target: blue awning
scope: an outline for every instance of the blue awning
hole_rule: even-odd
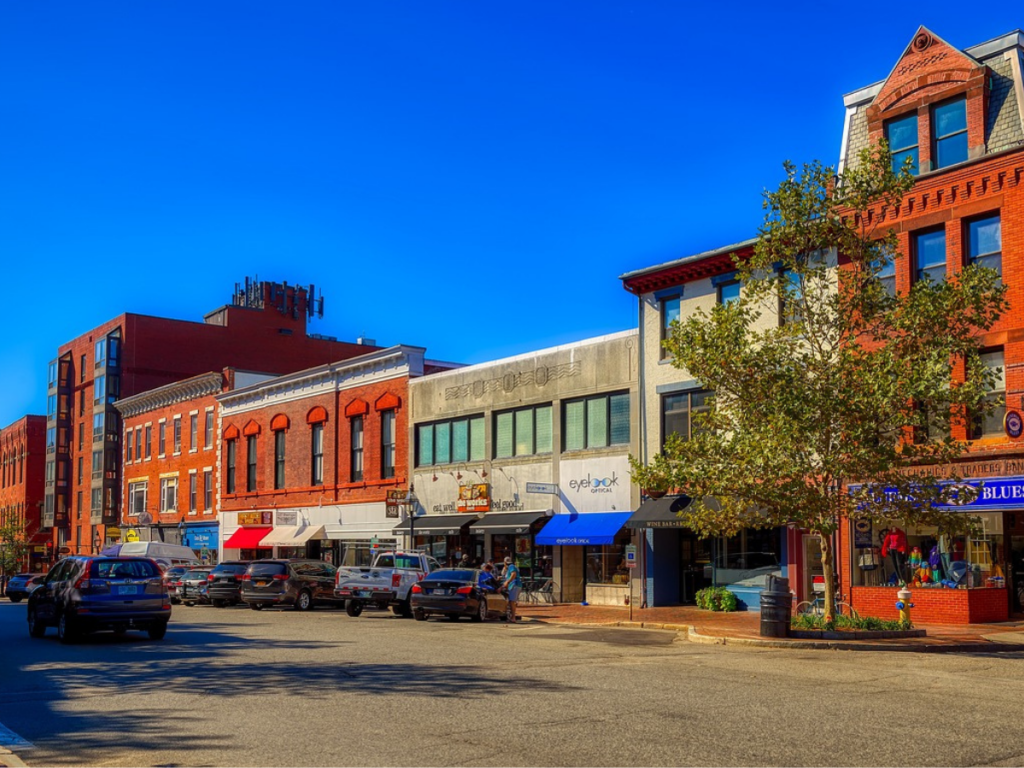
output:
[[[535,542],[540,545],[603,545],[613,543],[614,538],[631,516],[633,512],[610,512],[567,514],[557,514],[550,518],[542,530],[536,535]]]

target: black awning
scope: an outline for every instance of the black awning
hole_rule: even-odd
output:
[[[508,513],[488,513],[481,519],[472,524],[471,533],[489,533],[528,534],[533,524],[550,516],[550,510]]]
[[[692,501],[691,497],[684,495],[667,495],[659,499],[651,499],[642,503],[637,511],[631,516],[624,526],[633,529],[656,528],[680,528],[685,527],[678,514],[690,506]]]
[[[466,513],[452,515],[426,515],[415,517],[415,533],[426,535],[459,535],[463,533],[466,526],[480,519],[476,514]],[[393,532],[406,534],[410,532],[411,525],[410,520],[406,519],[394,527]]]

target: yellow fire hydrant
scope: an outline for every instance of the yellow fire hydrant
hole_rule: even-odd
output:
[[[910,625],[911,621],[911,609],[915,606],[910,601],[912,594],[908,588],[904,587],[898,591],[897,595],[898,599],[895,605],[899,612],[899,617],[900,621]]]

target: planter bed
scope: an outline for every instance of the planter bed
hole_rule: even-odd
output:
[[[799,639],[852,640],[870,640],[926,637],[928,633],[924,629],[874,631],[864,630],[804,630],[790,629],[789,637]]]

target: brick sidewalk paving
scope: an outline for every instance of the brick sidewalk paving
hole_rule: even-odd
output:
[[[664,625],[693,626],[700,635],[741,639],[760,639],[760,613],[747,611],[728,613],[705,611],[692,606],[673,606],[641,609],[637,608],[605,606],[585,606],[574,603],[541,605],[531,604],[520,604],[519,611],[522,616],[538,620],[569,624],[640,625]],[[906,644],[926,646],[1004,644],[990,638],[1006,633],[1016,633],[1012,640],[1024,639],[1024,621],[1019,620],[998,624],[956,625],[917,625],[917,628],[926,630],[927,636],[923,638],[906,638],[895,641],[871,641],[883,644]],[[805,641],[793,640],[794,645]]]

